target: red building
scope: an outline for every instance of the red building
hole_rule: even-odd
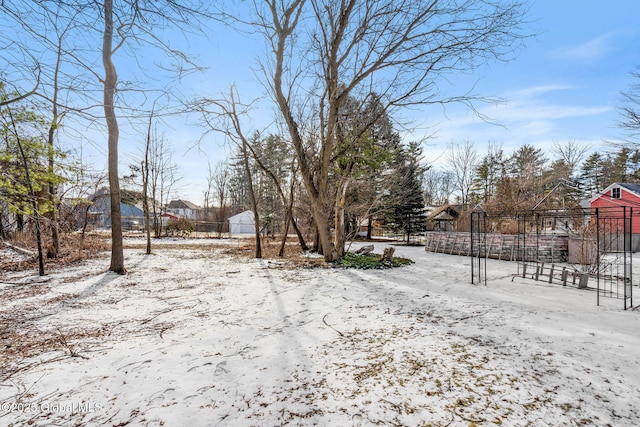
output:
[[[601,215],[612,217],[631,219],[632,234],[640,234],[640,184],[618,183],[613,183],[598,195],[589,200],[591,209],[601,208]]]

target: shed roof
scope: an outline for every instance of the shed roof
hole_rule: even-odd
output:
[[[449,204],[444,205],[439,207],[433,210],[430,214],[427,219],[434,220],[452,220],[458,218],[459,214],[458,210],[453,206]]]
[[[589,200],[589,204],[593,203],[594,201],[599,199],[610,192],[612,188],[616,188],[620,187],[632,193],[640,199],[640,184],[616,182],[610,185]]]
[[[200,209],[200,207],[190,201],[184,200],[178,199],[180,200],[172,200],[167,207],[171,209],[189,209],[196,210]]]
[[[231,220],[233,219],[250,218],[252,221],[253,219],[253,211],[249,210],[247,210],[232,216],[227,219]]]
[[[637,194],[640,198],[640,184],[626,183],[617,183],[617,184],[626,189]]]

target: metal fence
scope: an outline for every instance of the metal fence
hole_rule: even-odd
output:
[[[639,210],[624,206],[605,208],[531,211],[515,214],[505,214],[489,212],[473,212],[471,216],[471,247],[468,253],[473,258],[471,264],[471,280],[473,284],[487,284],[487,258],[506,259],[516,262],[516,276],[595,291],[596,303],[600,305],[600,298],[605,297],[621,299],[625,310],[633,307],[633,289],[638,286],[633,277],[633,254],[640,250],[640,233],[634,233],[634,219],[640,226]],[[516,231],[505,235],[504,230]]]

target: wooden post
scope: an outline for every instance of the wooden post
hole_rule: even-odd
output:
[[[552,283],[553,276],[554,272],[554,268],[555,266],[556,265],[552,264],[549,275],[549,283]]]
[[[563,267],[562,274],[562,282],[563,286],[566,286],[567,284],[568,272],[566,269],[566,267]]]
[[[514,261],[514,256],[516,245],[516,240],[515,238],[512,240],[511,253],[510,261]]]
[[[437,253],[439,250],[440,245],[442,237],[443,237],[441,233],[439,233],[438,236],[438,238],[435,250],[433,251]]]
[[[490,242],[489,247],[486,254],[486,258],[489,258],[489,256],[493,247],[493,246],[495,235],[492,234]]]

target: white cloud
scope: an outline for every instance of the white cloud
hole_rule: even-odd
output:
[[[567,46],[556,49],[553,53],[555,57],[560,58],[578,60],[591,60],[598,59],[614,49],[611,44],[612,34],[606,34],[590,40],[582,44],[575,46]]]
[[[505,97],[508,99],[512,98],[516,99],[536,97],[536,96],[547,93],[552,92],[567,90],[576,89],[576,86],[564,84],[559,84],[551,83],[553,84],[540,85],[526,88],[515,91]]]
[[[528,144],[546,151],[551,150],[554,141],[583,140],[594,146],[602,145],[602,141],[606,138],[606,128],[601,125],[606,122],[605,117],[613,112],[614,108],[608,105],[582,105],[578,99],[572,99],[572,95],[578,87],[566,84],[551,83],[521,88],[502,95],[509,101],[501,104],[487,106],[479,111],[494,120],[494,124],[484,122],[466,109],[453,109],[448,112],[448,119],[440,122],[434,139],[426,142],[424,153],[427,160],[437,164],[443,161],[446,144],[451,141],[459,141],[470,139],[476,142],[480,151],[484,150],[484,146],[489,142],[495,142],[502,145],[507,152]],[[566,95],[561,91],[567,91]]]

